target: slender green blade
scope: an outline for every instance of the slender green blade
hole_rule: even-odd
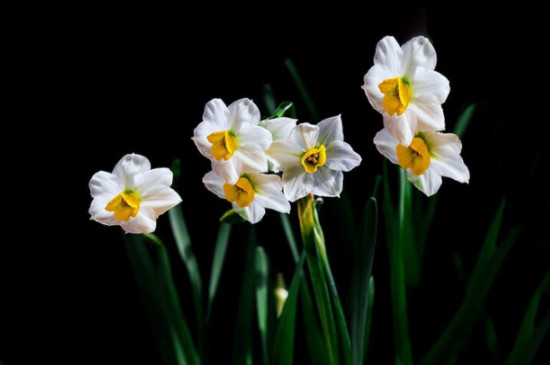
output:
[[[226,211],[219,220],[223,223],[230,224],[237,224],[246,222],[246,219],[239,215],[234,209],[229,209],[231,210]]]
[[[285,302],[282,313],[278,321],[272,352],[272,363],[276,365],[287,365],[293,363],[294,351],[295,324],[296,322],[296,310],[302,273],[303,264],[305,260],[305,256],[302,256],[302,258],[297,265],[288,293],[288,296]]]
[[[290,250],[294,260],[297,263],[299,259],[299,255],[296,242],[288,214],[280,213],[279,215],[287,241],[289,245]]]
[[[268,317],[268,261],[264,249],[261,247],[257,247],[256,250],[255,262],[256,280],[256,307],[258,323],[258,328],[261,339],[263,362],[264,365],[268,364]]]
[[[314,103],[310,96],[300,75],[291,59],[286,59],[285,64],[295,82],[298,89],[305,103],[309,113],[313,120],[317,121],[319,118],[317,110]]]
[[[351,336],[352,364],[359,365],[363,363],[364,345],[365,347],[367,333],[366,329],[367,325],[367,317],[369,306],[369,296],[370,292],[369,285],[371,278],[372,268],[376,242],[377,232],[377,203],[375,198],[371,197],[367,202],[362,222],[359,244],[356,247],[356,252],[354,252],[354,262],[351,289],[352,287],[351,300]]]
[[[275,99],[274,95],[273,90],[270,84],[265,84],[263,88],[263,98],[264,104],[269,114],[269,115],[273,115],[274,112],[276,107]]]
[[[160,240],[153,235],[136,235],[130,234],[125,236],[127,250],[151,324],[159,342],[160,348],[167,364],[172,365],[200,365],[200,360],[192,339],[187,323],[181,311],[181,306],[171,272],[169,261],[165,247]]]
[[[315,308],[309,288],[305,279],[305,275],[302,275],[301,280],[300,290],[302,301],[302,308],[304,319],[306,340],[311,361],[309,362],[314,365],[331,365],[330,358],[327,351],[322,334],[322,331],[315,314]]]
[[[506,365],[529,363],[527,362],[521,362],[527,359],[532,359],[536,352],[540,343],[548,330],[548,327],[543,320],[539,326],[536,326],[536,320],[539,309],[541,297],[550,295],[550,272],[549,270],[534,294],[527,309],[515,342],[506,364]]]
[[[229,224],[221,223],[219,229],[214,251],[212,266],[211,271],[208,295],[207,321],[210,317],[213,303],[217,290],[219,281],[222,271],[226,253],[231,230],[231,225]]]
[[[487,348],[492,358],[495,363],[499,363],[498,359],[497,334],[492,320],[488,316],[485,321],[485,331],[487,344]]]
[[[282,117],[289,111],[294,113],[295,115],[295,107],[293,103],[289,101],[284,101],[273,111],[272,116],[272,118],[278,118]]]
[[[458,118],[455,126],[454,133],[460,137],[462,137],[471,121],[475,111],[477,107],[478,106],[474,103],[475,104],[471,104],[467,107],[462,112]]]
[[[375,284],[374,277],[371,275],[369,283],[369,295],[367,315],[367,319],[365,333],[365,343],[363,353],[363,362],[365,361],[370,340],[370,336],[373,319],[374,306],[375,298]]]
[[[255,271],[256,239],[254,226],[249,226],[250,230],[247,248],[245,268],[239,303],[233,349],[233,364],[238,365],[252,365],[253,358],[252,351],[252,326],[254,307],[255,279],[256,269]]]

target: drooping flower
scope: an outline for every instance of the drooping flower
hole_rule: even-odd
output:
[[[256,105],[250,99],[241,99],[234,102],[227,107],[221,99],[214,99],[207,103],[203,116],[203,121],[195,128],[193,140],[199,149],[200,153],[211,160],[212,168],[217,174],[229,183],[235,184],[239,178],[241,172],[249,173],[267,171],[268,165],[265,153],[269,147],[272,141],[271,133],[265,129],[258,126],[260,119],[260,113]]]
[[[150,161],[145,157],[138,154],[128,154],[118,162],[112,173],[101,171],[95,173],[89,182],[89,186],[93,200],[89,209],[90,219],[109,226],[119,225],[128,233],[151,233],[156,229],[156,218],[182,201],[180,197],[171,187],[173,176],[171,171],[167,168],[156,168],[151,170]]]
[[[414,184],[421,191],[428,196],[435,194],[439,189],[442,183],[442,176],[448,177],[462,183],[468,183],[470,175],[468,169],[460,155],[462,144],[457,135],[451,133],[429,132],[417,132],[408,147],[401,144],[384,128],[374,137],[374,142],[379,152],[392,162],[406,169],[408,180]]]
[[[404,146],[408,146],[414,138],[415,132],[440,131],[445,128],[445,121],[441,105],[446,99],[450,91],[449,82],[444,76],[434,70],[437,60],[435,49],[426,37],[415,37],[400,47],[394,37],[387,36],[378,42],[374,59],[374,64],[365,76],[363,88],[371,105],[384,116],[384,126],[388,132]]]
[[[289,201],[293,202],[311,193],[319,196],[332,197],[339,196],[343,187],[343,171],[348,171],[359,165],[362,157],[355,153],[350,145],[343,141],[343,130],[340,115],[323,120],[316,125],[303,123],[294,127],[287,139],[274,142],[270,149],[270,156],[276,161],[283,173],[282,177],[285,195]]]
[[[214,172],[216,171],[212,171],[203,176],[203,182],[208,189],[219,197],[232,203],[233,208],[239,215],[253,224],[259,222],[265,214],[266,208],[289,214],[290,206],[282,191],[282,183],[280,177],[272,174],[252,173],[241,173],[235,184],[228,183]]]
[[[272,134],[273,142],[281,140],[286,140],[290,134],[292,130],[296,125],[297,120],[285,117],[278,118],[270,119],[260,121],[259,125],[268,130]],[[275,172],[279,172],[279,167],[277,161],[271,157],[271,149],[267,149],[266,154],[269,165],[269,170]]]

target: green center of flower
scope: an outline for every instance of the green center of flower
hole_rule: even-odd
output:
[[[134,217],[138,214],[140,205],[140,198],[138,194],[134,191],[130,190],[126,190],[114,198],[106,205],[105,210],[112,212],[114,212],[114,216],[116,220],[123,221],[128,221],[130,217]]]
[[[324,165],[326,161],[326,150],[324,145],[321,145],[317,148],[310,148],[302,155],[301,162],[306,172],[311,173],[315,173],[317,170],[317,168]]]
[[[406,169],[410,168],[411,171],[414,175],[419,176],[423,174],[428,168],[430,166],[431,158],[428,145],[422,137],[416,136],[408,147],[398,144],[396,147],[396,151],[399,165]]]
[[[233,154],[237,147],[237,140],[235,136],[232,132],[225,130],[227,131],[219,131],[211,133],[207,138],[210,143],[212,143],[211,152],[214,157],[218,161],[222,159],[227,160],[231,158]]]
[[[227,200],[232,203],[235,202],[241,207],[246,207],[250,205],[254,199],[255,195],[252,183],[250,181],[246,176],[241,176],[238,180],[234,185],[228,183],[224,183],[223,188],[226,199]]]
[[[390,116],[394,114],[401,115],[404,113],[412,97],[412,93],[409,81],[404,77],[388,79],[381,82],[378,86],[380,90],[384,95],[382,102],[382,105]]]

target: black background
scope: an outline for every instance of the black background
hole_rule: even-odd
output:
[[[147,156],[155,167],[168,166],[176,156],[183,161],[180,195],[204,280],[208,277],[218,218],[229,206],[206,190],[200,180],[210,167],[189,138],[201,119],[204,104],[216,96],[228,103],[245,96],[254,99],[265,116],[261,88],[269,82],[278,101],[294,100],[301,121],[311,121],[283,61],[292,58],[323,118],[342,113],[346,139],[364,159],[360,167],[345,175],[345,185],[359,219],[365,200],[371,194],[375,175],[382,171],[383,157],[377,153],[371,140],[382,125],[381,118],[370,106],[360,86],[372,63],[376,42],[385,35],[394,35],[401,44],[419,33],[431,37],[438,55],[437,70],[450,79],[451,93],[444,107],[449,132],[462,108],[475,101],[479,108],[463,139],[463,157],[471,172],[470,184],[464,185],[446,179],[438,195],[440,200],[427,251],[421,287],[409,296],[410,328],[415,358],[419,359],[439,335],[463,298],[464,287],[452,266],[451,251],[463,258],[466,273],[470,273],[489,223],[502,198],[507,198],[503,232],[518,224],[524,229],[521,238],[513,247],[487,298],[486,311],[495,323],[502,362],[510,350],[529,299],[549,267],[550,251],[547,226],[550,210],[544,173],[547,165],[544,135],[546,124],[544,95],[534,91],[544,74],[537,52],[536,31],[521,24],[529,17],[516,9],[499,8],[482,11],[471,6],[435,5],[317,5],[302,11],[281,3],[256,9],[243,5],[200,5],[193,9],[182,7],[88,7],[36,10],[20,29],[21,40],[14,40],[12,93],[15,116],[9,120],[13,132],[5,135],[17,148],[6,152],[6,174],[14,170],[19,190],[5,197],[9,218],[5,230],[16,235],[2,240],[0,259],[0,358],[6,365],[35,363],[39,360],[62,364],[101,363],[160,363],[161,356],[144,310],[118,227],[105,227],[88,220],[89,194],[87,183],[95,171],[110,170],[124,154],[134,152]],[[232,239],[215,309],[211,352],[230,355],[244,249],[241,242]],[[387,251],[381,236],[373,265],[378,288],[369,358],[372,364],[393,362]],[[339,287],[345,292],[349,277],[350,248],[340,239],[334,201],[327,199],[320,216],[327,236],[327,247]],[[291,259],[275,214],[269,212],[256,229],[275,269],[283,272],[288,282],[292,273]],[[158,233],[168,244],[186,313],[192,314],[185,273],[170,242],[167,217],[160,217]],[[492,363],[485,346],[482,322],[478,324],[460,362]],[[545,339],[534,363],[544,363],[550,343]]]

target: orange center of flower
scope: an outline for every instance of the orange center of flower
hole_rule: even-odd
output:
[[[415,137],[408,147],[398,144],[396,147],[396,151],[399,165],[406,169],[410,168],[412,173],[417,176],[422,175],[427,170],[430,165],[431,158],[430,156],[429,149],[425,141],[419,137]]]
[[[378,86],[380,90],[384,95],[382,102],[382,105],[390,116],[394,114],[401,115],[404,113],[411,99],[412,94],[409,81],[405,77],[401,78],[397,78],[387,79],[383,81]]]
[[[313,173],[317,171],[317,168],[324,165],[326,161],[326,150],[324,145],[320,145],[319,148],[311,148],[306,151],[301,158],[301,162],[306,172]]]
[[[116,220],[123,221],[128,221],[130,217],[134,217],[138,214],[140,205],[140,199],[139,195],[135,192],[130,190],[126,190],[118,195],[116,197],[109,201],[105,208],[107,211],[114,212],[114,216]]]
[[[239,206],[244,208],[251,204],[255,197],[255,193],[252,185],[248,178],[244,177],[240,177],[235,185],[224,183],[223,188],[225,195],[226,199],[231,203],[236,202]]]
[[[210,143],[212,143],[211,152],[214,157],[218,161],[222,159],[226,160],[230,159],[236,149],[237,145],[237,141],[233,133],[226,131],[218,131],[210,134],[207,138]]]

